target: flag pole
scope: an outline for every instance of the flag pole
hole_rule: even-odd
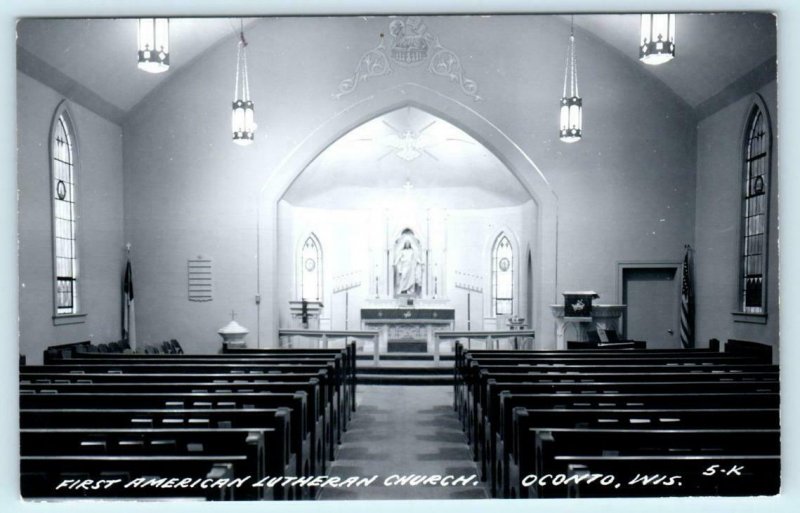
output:
[[[135,319],[133,282],[131,260],[131,249],[132,245],[129,242],[125,244],[126,252],[126,264],[123,283],[123,338],[132,351],[136,352],[136,342]]]
[[[681,344],[684,349],[695,348],[694,317],[694,312],[690,254],[692,250],[691,244],[684,244],[685,253],[681,270],[680,333]]]

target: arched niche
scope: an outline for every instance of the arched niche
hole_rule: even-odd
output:
[[[412,106],[445,120],[469,134],[502,161],[534,201],[535,212],[530,239],[535,241],[532,254],[534,282],[538,285],[534,295],[534,317],[529,323],[537,333],[537,348],[555,348],[555,325],[548,306],[556,301],[558,199],[547,180],[529,156],[509,137],[492,122],[470,106],[427,87],[413,83],[405,83],[387,89],[342,108],[338,113],[309,132],[307,136],[290,150],[268,177],[259,192],[257,226],[259,318],[257,339],[259,347],[272,347],[278,339],[280,305],[277,291],[272,284],[278,283],[278,203],[291,185],[315,159],[325,149],[353,129],[383,114],[408,106]]]

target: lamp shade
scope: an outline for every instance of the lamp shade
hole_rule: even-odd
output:
[[[169,69],[169,20],[164,18],[143,18],[138,20],[138,65],[139,69],[151,73],[160,73]]]
[[[675,55],[675,14],[641,14],[641,32],[639,52],[641,61],[647,64],[654,65],[662,64],[672,59]]]
[[[233,140],[236,144],[243,145],[247,145],[253,142],[256,125],[254,121],[254,105],[252,101],[238,99],[233,102],[232,123]]]

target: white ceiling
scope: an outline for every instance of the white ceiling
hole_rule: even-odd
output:
[[[454,209],[491,208],[518,205],[531,199],[519,182],[497,157],[471,136],[446,121],[413,107],[405,107],[378,117],[354,129],[332,144],[313,161],[291,186],[283,198],[292,205],[323,208],[369,208],[414,206],[420,208],[431,206]],[[387,199],[393,202],[397,205],[387,205]]]
[[[184,66],[223,38],[230,38],[232,49],[240,25],[239,19],[215,18],[202,19],[174,18],[170,20],[170,71],[154,74],[139,71],[137,67],[137,19],[24,19],[17,25],[18,45],[123,111],[128,112],[158,85],[172,76],[176,70]]]
[[[676,16],[676,57],[667,63],[656,66],[641,64],[649,72],[664,83],[694,108],[722,90],[731,83],[768,59],[776,55],[776,19],[773,15],[764,13],[705,13],[701,14],[680,14]],[[575,15],[575,25],[592,33],[633,60],[638,62],[638,41],[640,26],[640,15]]]
[[[128,112],[159,84],[173,76],[174,72],[224,38],[234,41],[239,19],[219,18],[172,18],[170,27],[171,72],[159,74],[142,73],[136,67],[136,19],[23,19],[18,26],[18,44],[27,51],[124,112]],[[676,40],[677,56],[672,62],[659,66],[640,65],[674,91],[690,105],[696,106],[723,90],[726,86],[776,54],[774,17],[768,14],[729,14],[692,14],[678,15]],[[639,14],[621,15],[575,15],[575,24],[618,50],[634,61],[638,61]],[[567,21],[564,16],[555,16],[561,24]],[[335,24],[338,18],[326,18]]]

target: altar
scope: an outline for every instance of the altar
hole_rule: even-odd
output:
[[[391,307],[389,308],[361,308],[362,329],[375,329],[379,331],[379,344],[381,353],[394,352],[434,352],[434,330],[452,330],[455,317],[455,309],[439,308]]]

